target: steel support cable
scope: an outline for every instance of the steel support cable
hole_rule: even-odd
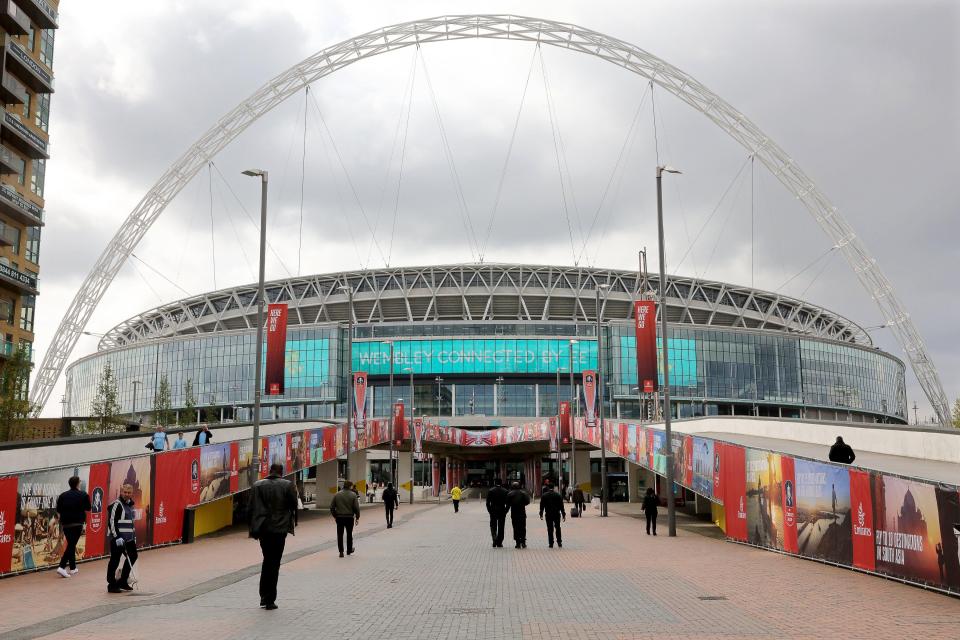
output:
[[[386,261],[386,257],[383,252],[382,248],[376,238],[376,230],[372,227],[355,185],[345,163],[331,131],[314,97],[310,95],[312,104],[319,118],[324,131],[327,135],[332,149],[355,202],[368,229],[371,234],[371,239],[384,262]]]
[[[716,236],[715,241],[707,260],[702,273],[706,274],[720,244],[726,228],[736,209],[745,181],[745,179],[741,179],[738,183],[738,185],[733,197],[730,201],[727,214],[724,218],[720,229]]]
[[[219,197],[225,214],[235,237],[237,245],[250,272],[252,281],[257,279],[257,273],[253,266],[251,261],[244,247],[245,244],[241,238],[238,230],[236,226],[229,208],[226,204],[226,199],[219,183],[216,188]]]
[[[297,266],[297,277],[301,275],[302,240],[303,228],[304,194],[305,182],[305,167],[307,147],[307,123],[308,110],[307,106],[309,98],[310,86],[305,87],[304,114],[302,145],[300,187],[299,216]]]
[[[187,295],[192,295],[188,291],[165,275],[157,269],[135,254],[131,252],[131,257],[138,261],[171,285]]]
[[[416,56],[415,54],[411,68],[408,92],[408,100],[402,140],[397,183],[394,199],[393,216],[387,262],[385,266],[389,267],[392,256],[392,250],[394,242],[399,215],[399,202],[405,164],[405,155],[409,129],[409,124],[412,111],[413,97],[415,89],[416,69]],[[392,164],[392,150],[390,163],[387,165]],[[398,135],[400,122],[398,120]],[[384,185],[384,192],[386,187],[386,179]]]
[[[175,279],[179,281],[184,259],[193,236],[200,215],[190,215],[187,234],[181,248],[180,255],[177,262],[177,266],[175,275]],[[195,199],[193,211],[198,211],[201,209],[200,200],[203,194],[201,182],[198,180],[194,183],[195,195]],[[208,165],[207,170],[211,171]]]
[[[545,75],[543,75],[548,111],[548,117],[550,122],[555,156],[560,184],[563,209],[567,226],[572,255],[574,260],[574,266],[577,266],[576,261],[577,257],[572,225],[564,182],[564,177],[557,133],[552,110],[550,106],[551,101]],[[543,62],[543,55],[540,58],[542,68]]]
[[[215,235],[214,215],[213,204],[212,174],[210,174],[208,168],[208,181],[209,203],[209,208],[211,227],[211,249],[212,271],[214,290],[217,290],[216,271],[216,258]]]
[[[246,208],[241,200],[225,177],[214,162],[211,162],[210,165],[218,175],[221,181],[230,193],[249,222],[250,222],[257,234],[260,232],[259,224],[255,221]],[[270,250],[288,276],[293,277],[293,274],[287,266],[279,254],[268,240],[266,245]]]
[[[142,279],[144,283],[147,287],[157,298],[160,304],[163,304],[165,300],[160,295],[147,279],[136,264],[136,262],[128,262],[131,266],[136,274]]]
[[[814,276],[801,293],[799,297],[802,299],[814,284],[826,270],[831,263],[835,252],[829,251],[829,256],[823,263],[821,267]]]
[[[645,89],[623,141],[618,156],[602,193],[600,201],[594,214],[581,247],[580,257],[581,261],[587,253],[587,246],[592,235],[609,193],[611,186],[617,178],[617,183],[624,173],[620,169],[628,147],[632,148],[632,143],[635,137],[638,122],[646,97],[648,89]]]
[[[834,246],[829,248],[795,274],[774,290],[775,293],[778,293],[798,277],[804,273],[834,251],[840,248],[839,246]]]
[[[674,273],[677,272],[690,254],[714,216],[719,210],[730,191],[737,182],[753,155],[749,155],[741,165],[722,193],[717,203],[690,244],[679,262],[674,269]]]
[[[259,119],[309,84],[361,60],[422,43],[482,39],[537,42],[596,57],[654,82],[714,123],[739,145],[755,155],[770,172],[800,202],[833,244],[839,247],[861,286],[874,300],[908,358],[920,384],[943,424],[949,423],[950,407],[931,355],[904,304],[898,299],[894,287],[848,222],[792,157],[748,118],[698,80],[669,63],[632,44],[577,25],[539,18],[510,15],[450,15],[405,22],[379,28],[323,49],[276,75],[217,121],[192,144],[162,173],[123,221],[86,276],[66,310],[36,371],[29,397],[37,415],[43,409],[77,341],[111,283],[135,247],[175,197],[203,166]]]
[[[418,45],[418,49],[426,83],[431,100],[438,126],[442,145],[446,158],[460,209],[467,233],[472,260],[476,261],[479,250],[479,245],[472,221],[468,204],[464,194],[458,170],[457,170],[451,147],[442,118],[438,101],[427,66],[426,61]]]
[[[509,163],[516,138],[530,81],[538,53],[542,54],[539,44],[535,46],[521,94],[520,101],[498,184],[492,209],[483,242],[480,247],[479,262],[483,264],[501,197]]]

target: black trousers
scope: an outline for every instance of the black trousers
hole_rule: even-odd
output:
[[[505,526],[506,514],[504,513],[499,515],[491,513],[490,516],[490,527],[492,542],[498,544],[502,544],[505,536]]]
[[[108,537],[108,543],[110,543],[110,558],[107,568],[107,582],[109,586],[114,586],[120,584],[125,584],[128,580],[131,568],[131,564],[137,561],[138,553],[135,541],[128,541],[123,548],[117,546],[113,540]],[[123,558],[124,551],[131,562],[124,564],[119,581],[115,577],[115,573]]]
[[[388,526],[392,526],[394,518],[394,507],[390,505],[385,505],[385,512],[386,522]]]
[[[453,500],[453,505],[456,513],[457,512],[459,511],[459,500]]]
[[[651,525],[652,527],[652,532],[655,536],[656,532],[657,513],[656,511],[646,512],[646,533],[649,535],[651,532]]]
[[[63,532],[67,545],[59,564],[59,568],[65,568],[69,565],[70,570],[76,569],[76,547],[83,530],[83,525],[78,526],[68,526],[63,528]]]
[[[259,541],[263,556],[259,588],[259,595],[263,604],[275,603],[277,595],[277,587],[279,571],[285,543],[286,533],[265,533],[260,536]]]
[[[585,512],[585,503],[583,502],[575,502],[574,505],[575,508],[579,509],[581,517],[584,516]]]
[[[548,542],[551,547],[554,543],[554,534],[556,537],[556,541],[562,544],[561,527],[561,514],[559,513],[552,515],[548,513],[544,515],[547,528]]]
[[[352,536],[355,520],[353,516],[348,517],[336,517],[338,550],[342,553],[344,552],[344,532],[346,532],[347,544],[346,550],[353,551],[353,540]]]
[[[525,513],[521,515],[511,515],[511,519],[513,531],[513,536],[516,543],[526,543],[526,518]]]

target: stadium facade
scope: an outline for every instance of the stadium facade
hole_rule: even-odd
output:
[[[264,419],[328,418],[344,416],[351,368],[369,373],[368,415],[389,415],[390,350],[393,346],[394,398],[412,402],[416,415],[438,416],[442,423],[460,426],[493,426],[523,417],[556,415],[557,400],[570,398],[570,365],[578,387],[582,370],[595,369],[603,358],[605,415],[633,419],[640,415],[632,310],[634,300],[659,290],[657,276],[630,271],[579,267],[485,264],[375,269],[291,278],[267,283],[267,301],[289,304],[284,395],[264,397]],[[857,324],[824,308],[774,293],[713,281],[669,276],[666,301],[670,346],[672,411],[675,416],[751,415],[863,422],[907,423],[904,362],[874,346],[869,335]],[[67,369],[65,409],[69,416],[90,416],[98,379],[108,361],[116,375],[122,412],[148,412],[162,376],[170,382],[173,408],[183,409],[188,380],[198,407],[212,420],[249,418],[253,397],[256,285],[225,289],[173,302],[134,316],[106,333],[96,352],[73,363]],[[597,349],[597,289],[600,293],[601,353]],[[351,308],[346,289],[352,288],[353,344],[348,343]]]

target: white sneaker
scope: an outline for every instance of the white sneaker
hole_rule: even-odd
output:
[[[70,570],[71,575],[75,575],[79,572],[79,568],[75,568],[75,569]]]
[[[62,568],[58,568],[56,572],[61,576],[65,578],[69,578],[70,577],[70,573],[66,569],[61,567]]]

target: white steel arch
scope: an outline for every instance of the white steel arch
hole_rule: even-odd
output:
[[[124,221],[80,287],[59,326],[35,378],[31,398],[39,415],[90,317],[124,262],[169,203],[208,161],[259,118],[313,82],[362,59],[411,46],[435,42],[478,38],[534,42],[595,56],[647,78],[709,118],[752,154],[802,203],[841,252],[867,292],[874,298],[889,328],[900,342],[922,387],[942,423],[949,422],[948,403],[937,372],[922,339],[889,282],[854,231],[823,193],[782,149],[745,116],[691,76],[651,54],[624,41],[576,25],[537,18],[508,15],[450,15],[386,26],[321,50],[270,80],[216,123],[163,174]]]

